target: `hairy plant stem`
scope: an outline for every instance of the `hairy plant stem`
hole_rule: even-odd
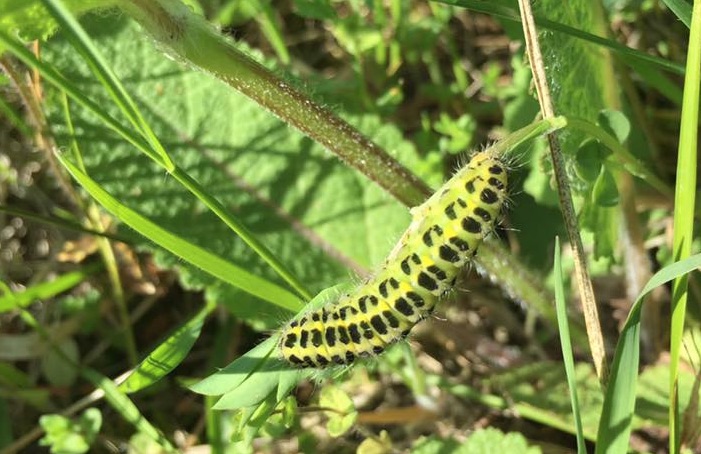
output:
[[[428,186],[369,139],[330,110],[319,105],[288,81],[281,78],[239,50],[201,17],[196,15],[178,0],[122,0],[117,4],[138,22],[175,58],[211,74],[234,88],[323,146],[383,188],[407,207],[420,206],[432,192]],[[525,266],[509,255],[507,250],[486,245],[485,259],[477,257],[477,261],[491,277],[518,299],[534,303],[530,298],[536,298],[535,307],[542,308],[549,306],[552,299]],[[503,264],[507,262],[521,271],[514,275],[524,278],[513,281],[511,276],[505,278]]]

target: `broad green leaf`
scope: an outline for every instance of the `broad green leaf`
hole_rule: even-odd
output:
[[[120,384],[120,389],[127,393],[132,393],[147,387],[159,380],[169,373],[182,362],[199,336],[205,319],[215,307],[212,303],[204,307],[187,322],[179,328],[149,354],[136,368],[126,381]]]
[[[320,20],[331,20],[337,18],[337,13],[329,3],[329,2],[322,0],[294,0],[295,9],[298,14],[306,18]]]
[[[319,399],[319,403],[320,407],[330,409],[325,411],[326,416],[328,417],[327,428],[330,436],[335,438],[341,436],[353,427],[358,416],[357,411],[349,395],[337,386],[327,386],[322,389]]]
[[[610,171],[603,167],[597,179],[594,184],[592,195],[593,195],[593,202],[597,205],[603,207],[613,207],[617,205],[619,201],[619,193],[616,185],[616,181]]]
[[[80,372],[69,362],[66,362],[64,358],[66,356],[72,360],[73,364],[80,364],[80,352],[77,342],[72,338],[66,338],[54,343],[54,347],[40,357],[40,365],[43,375],[51,385],[58,387],[68,387],[74,384]],[[62,356],[56,353],[57,348],[62,351]]]
[[[24,40],[46,39],[56,30],[57,24],[45,8],[40,0],[0,0],[0,29],[13,33],[18,33]],[[96,8],[109,8],[115,4],[116,0],[64,0],[64,3],[73,14],[78,15]],[[0,52],[4,49],[0,48]]]
[[[257,236],[309,287],[316,290],[353,276],[348,267],[359,271],[381,261],[410,218],[406,210],[375,186],[249,100],[206,74],[196,73],[169,60],[153,48],[152,42],[118,17],[85,21],[103,56],[131,94],[176,164],[201,184]],[[259,277],[279,282],[277,276],[212,214],[179,185],[84,110],[76,107],[72,113],[89,175],[118,200],[189,241],[218,254]],[[226,305],[231,311],[252,321],[265,322],[258,327],[274,327],[289,316],[286,312],[257,300],[184,264],[177,258],[146,243],[142,247],[153,250],[160,266],[182,266],[181,279],[186,288],[205,289],[208,300]],[[83,63],[58,36],[43,49],[44,59],[56,65],[70,79],[84,81],[85,93],[115,114],[100,86],[90,80]],[[396,129],[381,126],[375,117],[368,116],[351,120],[380,144],[411,161],[415,152]],[[62,124],[58,112],[51,112],[52,124]],[[63,144],[68,140],[60,126],[55,129]]]
[[[593,183],[600,175],[603,163],[603,159],[602,146],[595,140],[591,139],[587,139],[578,147],[575,164],[575,170],[580,178],[587,182]]]
[[[631,129],[630,121],[628,119],[623,113],[613,110],[604,110],[598,113],[597,123],[607,132],[615,137],[621,144],[625,143],[629,136]]]
[[[540,43],[555,111],[560,114],[570,117],[576,117],[595,122],[600,112],[610,105],[618,105],[618,83],[614,73],[610,52],[600,47],[576,38],[559,33],[541,32]],[[561,8],[562,4],[556,0],[545,0],[534,4],[537,13],[553,22],[564,24],[574,28],[605,36],[607,25],[603,9],[587,0],[575,0],[568,3],[568,8]],[[595,242],[603,242],[607,244],[616,244],[619,230],[610,228],[610,223],[618,223],[618,216],[582,216],[582,225],[594,233]],[[582,133],[574,132],[560,135],[561,149],[566,156],[573,157],[581,142],[586,138]],[[597,201],[605,199],[606,203],[611,203],[610,191],[600,190],[610,188],[609,181],[605,176],[599,178],[600,191],[595,197]],[[583,195],[586,202],[591,187],[580,187],[575,181],[573,187],[575,194]],[[599,247],[599,251],[609,251],[609,247]],[[595,218],[597,223],[589,223],[585,221]]]
[[[471,434],[463,445],[454,452],[457,454],[478,454],[499,453],[522,454],[538,454],[542,452],[540,447],[530,446],[524,436],[520,433],[515,432],[509,433],[505,433],[495,428],[491,428],[480,429]]]
[[[94,408],[89,408],[76,420],[74,421],[62,415],[54,414],[49,414],[41,416],[39,422],[45,432],[45,436],[38,443],[43,446],[50,446],[51,453],[70,454],[81,454],[87,452],[97,435],[102,424],[102,415],[98,409]]]

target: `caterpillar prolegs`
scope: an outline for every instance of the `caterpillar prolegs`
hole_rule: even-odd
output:
[[[336,301],[288,323],[282,330],[279,348],[283,359],[299,367],[324,367],[331,364],[350,364],[357,358],[381,353],[390,345],[406,337],[413,326],[431,313],[442,296],[453,288],[460,269],[472,258],[481,242],[492,230],[506,197],[507,185],[506,168],[497,155],[487,152],[477,154],[425,203],[412,210],[413,221],[378,272],[352,292],[343,295]]]

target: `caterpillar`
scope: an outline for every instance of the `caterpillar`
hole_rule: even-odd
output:
[[[352,292],[340,296],[337,301],[290,322],[282,328],[278,349],[283,360],[299,367],[322,368],[329,365],[347,365],[359,358],[367,357],[381,353],[390,345],[406,337],[414,325],[431,314],[439,300],[454,287],[458,272],[474,255],[480,243],[492,230],[506,198],[507,182],[506,167],[496,154],[488,152],[478,153],[441,188],[423,204],[411,210],[413,221],[378,272]]]

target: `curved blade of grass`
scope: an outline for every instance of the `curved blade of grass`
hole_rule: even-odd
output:
[[[577,441],[577,450],[579,454],[587,454],[577,392],[577,387],[574,363],[574,356],[570,336],[564,291],[559,237],[556,237],[555,245],[554,266],[555,299],[560,339],[564,364],[566,372],[575,425]]]
[[[87,367],[80,367],[55,344],[50,341],[50,337],[46,331],[37,321],[32,314],[13,302],[15,307],[20,310],[23,320],[40,334],[57,354],[68,364],[77,369],[83,377],[104,393],[104,397],[112,407],[123,419],[131,424],[140,432],[148,436],[157,443],[167,452],[177,452],[174,448],[158,429],[151,424],[140,412],[133,402],[117,388],[116,384],[110,379]],[[8,292],[8,288],[2,288],[8,296],[13,296],[13,292]]]
[[[112,129],[157,163],[162,164],[160,159],[154,155],[149,145],[144,138],[125,127],[97,104],[85,96],[79,88],[49,66],[39,60],[19,42],[0,29],[0,42],[13,52],[16,56],[28,66],[34,68],[47,80],[60,89],[81,105],[95,114]],[[253,235],[240,223],[234,218],[230,216],[221,204],[188,175],[176,166],[172,169],[171,174],[220,218],[257,253],[293,288],[305,299],[310,299],[311,295],[300,281]]]
[[[4,97],[0,97],[0,112],[12,125],[18,129],[23,136],[27,137],[31,137],[33,133],[32,129],[22,116],[21,116],[15,111],[14,107],[7,102]]]
[[[175,165],[153,131],[145,120],[135,103],[111,69],[107,64],[82,27],[73,16],[65,7],[61,0],[41,0],[47,9],[62,28],[68,39],[75,49],[80,53],[91,70],[105,88],[114,102],[118,105],[131,124],[139,131],[151,146],[152,158],[158,162],[170,172],[174,169]]]
[[[650,63],[676,74],[684,74],[684,68],[680,65],[658,57],[630,48],[619,43],[557,22],[551,21],[542,17],[536,16],[535,23],[541,28],[565,33],[572,36],[613,50],[621,54],[624,58],[626,62],[639,61]],[[438,2],[465,8],[515,22],[520,22],[519,14],[516,10],[491,2],[487,2],[479,0],[433,0]]]
[[[36,58],[23,44],[0,28],[0,43],[9,50],[21,61],[26,65],[39,73],[41,77],[56,87],[66,92],[66,94],[78,103],[95,114],[110,128],[141,151],[155,160],[153,153],[148,143],[137,133],[121,124],[119,121],[112,117],[96,103],[91,100],[81,92],[80,88],[44,62]]]
[[[105,208],[123,222],[144,236],[165,249],[207,272],[221,280],[262,299],[281,307],[294,312],[302,306],[302,302],[293,294],[275,284],[250,273],[243,269],[230,263],[222,258],[187,241],[164,229],[121,203],[108,193],[93,180],[58,153],[58,159],[85,190]]]
[[[692,8],[690,4],[683,0],[663,0],[663,2],[689,29],[691,25]]]
[[[699,104],[701,99],[701,0],[695,0],[692,15],[685,76],[677,163],[673,229],[673,257],[677,262],[691,255],[694,229],[694,213],[697,177]],[[679,452],[681,443],[681,422],[678,395],[678,373],[688,294],[688,277],[684,274],[674,281],[672,288],[672,312],[670,336],[670,397],[671,403],[669,411],[670,452],[675,453]]]
[[[129,244],[132,239],[120,235],[107,232],[103,232],[93,229],[85,227],[77,223],[61,217],[57,217],[45,216],[32,212],[18,208],[5,205],[0,205],[0,212],[27,219],[42,224],[54,226],[63,229],[97,236],[107,238]]]
[[[224,394],[237,387],[246,380],[268,360],[276,346],[278,340],[278,336],[274,336],[267,339],[222,369],[188,388],[197,393],[211,396]]]
[[[86,278],[102,268],[102,264],[94,264],[63,275],[50,282],[46,282],[31,286],[23,292],[15,293],[11,293],[0,296],[0,313],[6,312],[18,308],[25,308],[38,299],[45,299],[53,297],[74,287],[83,282]]]
[[[521,417],[567,433],[572,433],[572,428],[571,423],[565,420],[560,415],[555,415],[541,408],[537,408],[529,404],[513,402],[499,395],[486,393],[482,390],[463,384],[457,384],[450,382],[447,378],[435,375],[429,375],[427,379],[430,386],[438,386],[456,397],[479,403],[487,407],[507,411],[514,411]],[[587,439],[594,440],[594,434],[584,433]]]
[[[597,436],[596,453],[623,453],[627,452],[634,410],[639,362],[640,318],[642,306],[645,298],[652,290],[692,271],[701,267],[701,254],[697,254],[685,260],[674,263],[662,269],[652,276],[632,306],[630,313],[622,330],[613,361]]]
[[[123,419],[131,424],[140,432],[145,434],[155,441],[168,452],[178,452],[158,429],[151,424],[140,412],[136,406],[117,386],[112,380],[104,376],[89,368],[81,368],[81,375],[103,391],[105,398],[110,405]]]
[[[217,306],[213,303],[208,303],[188,321],[176,330],[164,341],[160,344],[138,365],[130,376],[118,386],[122,392],[131,393],[138,391],[147,387],[164,377],[182,362],[199,336],[205,319]]]

